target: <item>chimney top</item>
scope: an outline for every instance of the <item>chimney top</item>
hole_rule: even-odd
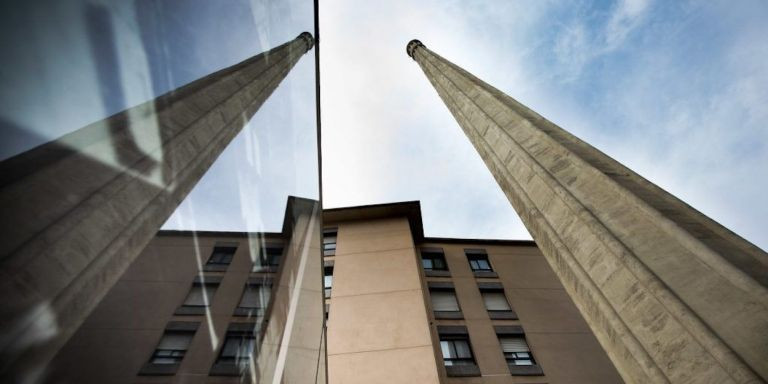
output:
[[[307,51],[309,51],[314,45],[314,39],[311,33],[305,31],[300,34],[297,38],[302,38],[305,42],[307,46]]]
[[[407,51],[408,56],[409,56],[415,60],[414,55],[415,49],[421,46],[422,47],[425,45],[422,43],[417,39],[412,39],[407,45],[406,51]]]

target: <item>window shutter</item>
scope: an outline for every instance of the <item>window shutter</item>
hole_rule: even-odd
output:
[[[525,352],[529,352],[529,348],[524,338],[518,337],[505,337],[500,339],[501,346],[504,353]]]
[[[458,303],[454,292],[445,290],[431,290],[430,293],[432,305],[434,311],[459,311]]]
[[[500,311],[511,310],[507,300],[503,292],[482,292],[482,296],[485,303],[486,309],[490,311]]]
[[[203,295],[203,285],[193,285],[183,305],[196,306],[205,306],[205,301]]]

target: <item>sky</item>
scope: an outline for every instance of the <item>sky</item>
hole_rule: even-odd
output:
[[[768,3],[761,1],[665,1],[643,0],[611,1],[402,1],[368,2],[336,0],[322,2],[320,10],[324,206],[333,207],[420,199],[427,236],[522,239],[530,237],[493,178],[417,64],[405,55],[406,42],[417,37],[429,48],[521,102],[760,247],[768,250],[768,202],[763,191],[768,187],[768,38]]]
[[[523,239],[531,238],[466,137],[418,66],[405,52],[406,43],[414,38],[594,146],[763,249],[768,249],[768,235],[764,222],[768,214],[768,176],[768,3],[759,0],[705,1],[616,0],[612,1],[453,1],[449,0],[389,1],[320,0],[323,199],[325,208],[420,200],[426,236]],[[3,2],[0,14],[0,129],[0,158],[5,158],[142,102],[313,30],[311,0],[154,1],[69,0],[41,2]],[[287,195],[318,198],[314,103],[314,53],[305,55],[163,227],[169,229],[242,230],[279,230]]]

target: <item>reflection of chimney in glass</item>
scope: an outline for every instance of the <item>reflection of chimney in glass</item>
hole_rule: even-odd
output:
[[[179,88],[145,103],[123,111],[0,163],[0,224],[1,279],[0,292],[3,302],[1,358],[8,363],[23,357],[25,364],[3,365],[4,376],[21,381],[26,374],[19,372],[44,365],[68,339],[136,257],[215,160],[267,99],[303,55],[314,46],[313,37],[305,31],[293,40]]]

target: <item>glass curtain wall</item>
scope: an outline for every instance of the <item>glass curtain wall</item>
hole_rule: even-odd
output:
[[[178,382],[206,376],[205,382],[326,382],[325,361],[321,219],[316,88],[314,2],[303,0],[250,1],[74,0],[56,1],[2,2],[0,13],[0,223],[0,381],[33,383]]]

